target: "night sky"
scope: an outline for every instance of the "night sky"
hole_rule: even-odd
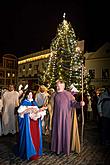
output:
[[[85,49],[88,51],[94,51],[98,49],[102,45],[106,42],[110,40],[110,34],[109,15],[110,17],[109,10],[109,5],[103,3],[107,1],[98,3],[94,0],[86,0],[88,1],[80,0],[73,0],[61,3],[61,1],[57,2],[50,1],[46,0],[43,2],[42,0],[38,1],[39,0],[32,1],[32,0],[24,2],[16,0],[13,1],[9,0],[5,0],[2,2],[0,2],[0,54],[9,53],[14,53],[18,57],[20,57],[31,53],[49,48],[52,40],[55,36],[59,23],[61,23],[63,19],[63,14],[65,11],[67,21],[71,23],[76,35],[79,40],[85,40]]]

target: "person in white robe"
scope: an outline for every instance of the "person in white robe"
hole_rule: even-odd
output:
[[[16,132],[16,121],[15,110],[15,106],[16,108],[19,104],[19,94],[18,92],[14,90],[14,86],[13,85],[9,85],[9,90],[4,93],[3,96],[3,106],[2,121],[2,133],[5,135],[9,134],[7,133],[15,134]]]
[[[2,123],[1,125],[2,119],[2,112],[3,104],[1,95],[1,91],[0,93],[0,137],[2,134]]]

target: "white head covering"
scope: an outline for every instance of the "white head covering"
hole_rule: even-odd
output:
[[[79,93],[77,92],[79,92],[76,87],[72,84],[71,84],[70,88],[71,92]]]
[[[28,84],[26,84],[24,88],[24,90],[27,90],[28,88]]]
[[[23,86],[21,83],[18,88],[19,92],[22,88]]]

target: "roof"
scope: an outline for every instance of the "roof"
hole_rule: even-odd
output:
[[[18,57],[18,61],[23,60],[29,58],[38,56],[44,54],[50,53],[50,49],[47,49],[45,50],[33,53],[23,56],[19,58]]]
[[[12,54],[5,54],[4,53],[3,58],[7,58],[16,59],[18,58],[14,55]]]
[[[97,59],[101,58],[99,59],[104,58],[110,58],[110,43],[106,42],[108,43],[106,43],[95,52],[87,53],[84,54],[84,55],[87,61],[88,58],[89,59]]]

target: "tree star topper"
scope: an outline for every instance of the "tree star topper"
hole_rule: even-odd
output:
[[[64,13],[63,16],[64,20],[66,16],[66,13]]]

